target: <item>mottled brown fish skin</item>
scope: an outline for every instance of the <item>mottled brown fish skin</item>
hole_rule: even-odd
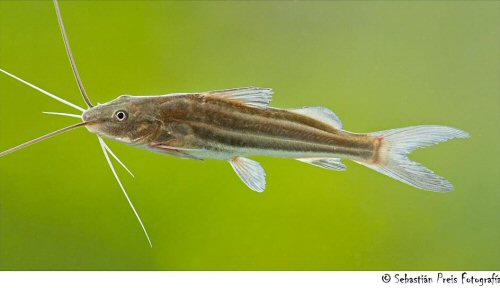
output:
[[[356,134],[337,129],[318,120],[283,109],[252,107],[230,100],[193,94],[184,96],[163,97],[152,100],[157,102],[159,112],[164,126],[152,140],[158,143],[168,143],[172,146],[195,149],[203,149],[216,152],[225,152],[229,151],[235,154],[240,150],[269,151],[260,155],[281,151],[307,155],[331,155],[358,160],[365,160],[372,159],[375,155],[376,138],[361,134]]]

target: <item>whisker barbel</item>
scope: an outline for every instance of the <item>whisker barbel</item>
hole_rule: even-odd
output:
[[[150,246],[152,247],[152,243],[147,231],[140,217],[128,195],[108,155],[108,153],[133,177],[135,176],[129,169],[115,154],[104,141],[101,137],[98,136],[99,143],[102,149],[104,155],[111,170],[126,198],[126,199],[134,213],[147,239]],[[60,10],[59,5],[57,0],[53,0],[54,5],[65,48],[69,59],[74,76],[82,96],[88,108],[94,107],[93,106],[86,92],[75,62],[66,33]],[[0,157],[17,151],[29,146],[74,129],[88,125],[91,122],[81,122],[55,131],[35,139],[31,140],[0,153]],[[1,72],[54,99],[73,108],[82,112],[86,111],[85,109],[47,91],[16,76],[0,68],[0,72]],[[57,112],[42,112],[46,114],[64,116],[82,119],[82,115]]]

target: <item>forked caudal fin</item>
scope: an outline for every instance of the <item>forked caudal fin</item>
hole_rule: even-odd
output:
[[[410,127],[383,131],[367,134],[371,136],[379,137],[380,143],[378,156],[374,162],[357,162],[395,179],[420,189],[438,192],[447,192],[453,190],[453,185],[444,178],[437,175],[432,171],[418,163],[411,160],[406,155],[416,149],[428,146],[456,138],[469,138],[469,133],[454,128],[443,126],[415,126]]]

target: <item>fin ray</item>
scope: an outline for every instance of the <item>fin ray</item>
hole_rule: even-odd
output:
[[[247,158],[241,157],[234,157],[229,161],[231,165],[237,174],[244,183],[251,189],[257,192],[263,192],[265,188],[266,184],[266,175],[265,171],[259,163],[253,160]]]
[[[296,160],[309,164],[323,168],[338,171],[342,171],[346,170],[346,166],[342,163],[340,158],[298,158]]]
[[[210,97],[220,98],[234,101],[248,106],[260,108],[267,108],[270,104],[273,92],[271,88],[246,87],[241,88],[237,88],[222,90],[211,91],[207,92],[201,93],[201,96]]]
[[[437,192],[448,192],[453,190],[453,185],[446,179],[436,174],[431,170],[418,163],[411,160],[406,155],[416,149],[428,146],[456,138],[469,138],[469,133],[451,127],[430,125],[423,125],[383,131],[368,134],[379,138],[380,142],[379,159],[374,163],[359,161],[355,161],[361,164],[379,172],[402,182],[420,189]]]
[[[195,155],[192,155],[191,152],[198,152],[202,150],[200,149],[195,149],[187,148],[172,146],[168,145],[168,143],[160,143],[152,142],[147,146],[149,150],[162,153],[171,155],[176,157],[188,159],[203,160]]]

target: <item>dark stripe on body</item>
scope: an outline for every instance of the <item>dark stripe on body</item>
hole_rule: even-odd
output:
[[[198,145],[202,143],[213,143],[215,147],[209,146],[204,149],[216,149],[221,145],[239,148],[330,153],[355,156],[357,158],[368,158],[372,156],[374,150],[373,141],[366,136],[354,134],[340,130],[315,119],[285,110],[271,108],[263,109],[246,106],[239,103],[216,98],[189,96],[172,97],[163,103],[161,111],[166,123],[183,123],[190,126],[195,137],[199,138]]]

